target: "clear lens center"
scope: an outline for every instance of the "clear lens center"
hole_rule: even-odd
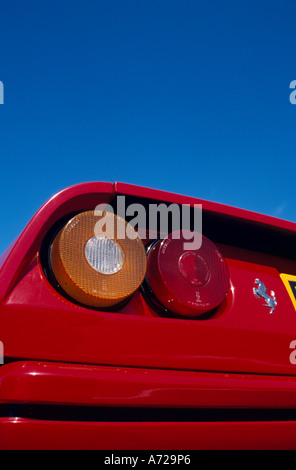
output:
[[[89,239],[85,246],[85,256],[87,260],[91,267],[97,271],[102,274],[114,274],[118,272],[123,267],[124,261],[124,254],[121,248],[118,243],[114,240],[103,236],[93,237]]]

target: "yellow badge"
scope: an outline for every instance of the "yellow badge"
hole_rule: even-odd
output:
[[[296,276],[282,273],[280,276],[287,290],[290,297],[295,308],[296,310]]]

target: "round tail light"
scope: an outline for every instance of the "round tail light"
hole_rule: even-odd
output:
[[[219,250],[210,240],[203,236],[201,247],[197,250],[184,250],[184,243],[189,241],[182,236],[182,232],[178,233],[174,232],[150,247],[148,254],[146,281],[158,301],[166,309],[180,315],[190,317],[198,316],[219,306],[225,298],[229,287],[229,275],[226,262]]]
[[[112,223],[106,223],[106,230],[99,232],[95,228],[98,218],[93,211],[85,211],[75,216],[59,231],[52,244],[50,258],[53,273],[58,283],[69,296],[80,303],[92,307],[110,307],[120,303],[136,291],[143,281],[146,270],[146,251],[141,239],[130,224],[112,213],[105,212],[105,218]],[[129,232],[133,232],[133,238],[125,236],[127,227]]]

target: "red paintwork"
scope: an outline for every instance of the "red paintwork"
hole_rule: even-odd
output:
[[[0,449],[19,450],[19,449],[48,450],[78,449],[87,450],[99,449],[108,450],[152,450],[180,450],[184,449],[186,455],[190,455],[189,449],[214,450],[276,450],[287,450],[295,448],[296,422],[216,422],[198,423],[170,422],[150,423],[126,422],[98,423],[41,421],[17,418],[0,418],[0,427],[2,431],[0,445]],[[131,452],[132,456],[136,457],[136,452]]]
[[[240,218],[244,220],[252,221],[275,227],[293,231],[295,232],[296,228],[295,229],[296,224],[285,220],[234,207],[181,195],[142,187],[118,182],[114,182],[114,192],[116,193],[152,199],[156,199],[161,201],[180,204],[187,204],[191,205],[196,204],[202,204],[202,209],[213,213],[222,214],[233,217]]]
[[[296,377],[282,376],[260,376],[249,374],[235,374],[148,369],[83,365],[29,361],[7,364],[0,369],[0,403],[25,403],[106,406],[132,406],[210,408],[284,408],[291,409],[296,408]]]
[[[109,202],[114,195],[123,194],[182,204],[202,204],[205,212],[255,222],[258,226],[273,227],[296,234],[296,224],[210,202],[118,183],[87,183],[63,190],[46,203],[37,213],[13,245],[1,259],[0,282],[0,339],[4,345],[5,358],[19,358],[26,361],[0,367],[0,401],[5,402],[42,402],[100,404],[126,403],[164,406],[167,402],[180,406],[210,406],[221,401],[221,406],[295,407],[295,366],[289,362],[291,340],[296,339],[295,309],[279,276],[280,272],[296,274],[296,262],[225,245],[218,246],[228,265],[231,286],[226,299],[211,318],[204,320],[161,318],[148,304],[140,291],[117,313],[103,312],[81,307],[70,302],[57,293],[46,278],[41,267],[39,253],[41,244],[47,232],[57,220],[76,211],[92,209],[99,203]],[[282,436],[286,436],[286,445],[291,445],[290,432],[295,430],[295,423],[175,423],[151,424],[144,429],[141,423],[51,423],[1,418],[0,423],[0,440],[6,448],[22,446],[39,448],[45,445],[55,447],[87,447],[98,446],[106,448],[129,448],[122,434],[123,429],[134,437],[132,449],[145,444],[145,448],[188,448],[192,445],[214,448],[260,445],[270,447],[283,446]],[[254,281],[258,277],[275,292],[278,304],[273,316],[253,294]],[[166,438],[160,438],[162,427],[169,431]],[[110,444],[107,428],[113,433],[114,439]],[[206,440],[209,432],[218,439]],[[69,434],[62,440],[62,434],[66,429]],[[242,445],[242,436],[250,440]],[[51,444],[43,444],[46,436]],[[232,436],[231,442],[222,436]],[[176,430],[181,431],[176,441]],[[48,360],[58,364],[46,364]],[[38,439],[32,444],[31,437]]]

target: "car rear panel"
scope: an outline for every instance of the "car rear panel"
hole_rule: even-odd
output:
[[[296,224],[205,201],[118,183],[87,183],[62,191],[43,206],[3,258],[0,274],[0,338],[4,346],[5,362],[0,369],[0,424],[1,446],[9,448],[23,447],[136,448],[269,448],[296,447],[292,435],[295,429],[294,412],[296,408],[295,365],[291,359],[296,335],[295,308],[281,275],[296,276]],[[147,207],[151,203],[203,205],[202,231],[219,249],[227,262],[230,278],[230,288],[222,304],[205,316],[194,319],[162,316],[141,287],[117,312],[83,307],[60,294],[52,284],[46,270],[45,256],[49,233],[56,224],[83,210],[93,210],[99,203],[110,203],[116,209],[118,195],[126,196],[126,205],[137,202]],[[273,313],[254,292],[256,278],[263,282],[269,293],[275,292],[276,304]],[[108,419],[110,409],[119,411],[120,421]],[[83,414],[75,420],[75,406],[89,418],[83,421]],[[61,412],[61,406],[73,411],[73,419]],[[130,419],[120,413],[125,408],[131,410]],[[146,413],[147,409],[153,412],[153,422]],[[137,409],[142,421],[135,418]],[[151,241],[148,236],[143,240],[147,244]],[[204,414],[204,409],[217,414]]]

